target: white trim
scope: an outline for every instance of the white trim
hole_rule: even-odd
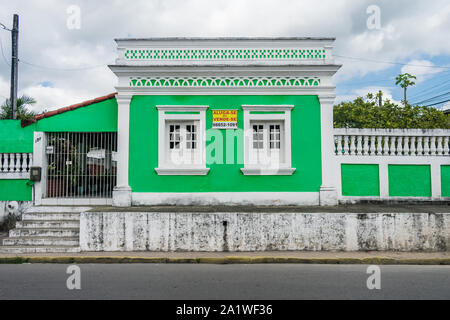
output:
[[[172,112],[197,112],[206,111],[209,107],[210,106],[198,105],[156,105],[157,110]]]
[[[261,175],[274,175],[276,171],[281,175],[285,175],[291,171],[291,175],[294,171],[290,170],[292,165],[291,152],[291,111],[294,107],[294,105],[242,105],[244,116],[244,170],[241,169],[244,175],[251,175],[259,173]],[[250,163],[249,155],[251,135],[252,135],[251,125],[251,121],[259,121],[257,120],[270,121],[283,121],[284,132],[282,135],[284,138],[283,145],[284,143],[284,162],[277,168],[258,168]],[[251,111],[274,112],[284,111],[284,114],[251,114]]]
[[[154,168],[158,175],[205,175],[210,171],[206,167],[206,110],[210,107],[203,105],[157,105],[156,107],[158,111],[158,168]],[[198,144],[201,160],[200,164],[189,165],[181,164],[175,167],[166,159],[167,156],[166,151],[166,123],[171,120],[180,121],[184,121],[189,120],[198,121]],[[197,114],[166,114],[166,111],[173,112],[200,112]]]
[[[337,187],[336,185],[338,172],[337,168],[337,164],[333,156],[334,145],[333,124],[333,105],[335,96],[334,92],[327,95],[319,95],[320,109],[321,146],[322,183],[320,189],[320,205],[336,205],[338,200]]]
[[[42,199],[46,195],[47,183],[47,169],[48,167],[47,162],[47,158],[45,150],[47,143],[47,135],[43,132],[39,132],[35,131],[33,138],[33,166],[41,167],[41,177],[40,181],[34,183],[33,197],[34,205],[41,205]]]
[[[251,111],[272,112],[291,111],[294,107],[294,105],[242,105],[242,108],[245,112],[246,110]]]
[[[41,205],[77,205],[75,206],[84,205],[112,205],[113,203],[113,199],[111,198],[43,198],[41,202]]]
[[[132,99],[131,95],[118,94],[116,98],[118,106],[118,119],[117,142],[117,184],[113,190],[113,202],[114,206],[119,206],[123,207],[131,205],[131,189],[129,185],[129,145],[130,111],[130,104]]]
[[[229,192],[183,193],[142,193],[132,192],[132,205],[196,205],[259,205],[319,205],[319,192]]]
[[[30,178],[30,174],[29,172],[17,173],[1,172],[0,175],[0,180],[10,180],[14,179],[17,180],[24,179],[28,180]]]
[[[155,172],[156,171],[158,175],[207,175],[210,169],[208,168],[155,168]]]
[[[292,175],[296,170],[296,168],[281,168],[275,169],[255,168],[248,167],[244,168],[241,168],[241,172],[245,175]]]

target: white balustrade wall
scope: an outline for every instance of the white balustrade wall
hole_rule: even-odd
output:
[[[431,175],[431,200],[449,200],[442,193],[441,171],[444,166],[450,166],[450,130],[446,129],[334,129],[334,150],[338,175],[336,175],[338,196],[341,203],[358,201],[363,198],[381,200],[399,199],[389,195],[389,165],[429,165]],[[342,196],[341,164],[377,164],[379,169],[379,197],[350,196]],[[430,200],[430,198],[424,198],[424,200]],[[406,201],[411,198],[406,197]]]
[[[450,130],[444,129],[428,129],[424,130],[420,129],[334,129],[335,153],[337,155],[372,156],[450,156]]]
[[[12,179],[29,178],[29,171],[32,164],[32,153],[0,153],[0,179]]]

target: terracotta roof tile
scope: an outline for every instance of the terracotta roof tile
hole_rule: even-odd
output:
[[[42,119],[70,111],[104,101],[115,98],[116,94],[118,93],[111,93],[111,94],[82,102],[80,103],[64,107],[35,116],[34,119],[27,121],[22,121],[22,127],[25,127]]]

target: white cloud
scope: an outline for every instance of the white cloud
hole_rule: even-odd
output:
[[[379,87],[367,86],[365,87],[353,90],[350,94],[339,96],[337,96],[335,104],[336,103],[337,104],[344,101],[352,101],[358,97],[366,97],[368,93],[375,95],[381,90],[383,94],[383,101],[386,101],[388,99],[392,102],[399,104],[400,104],[400,101],[395,100],[392,95],[391,88],[387,87]]]
[[[17,0],[1,2],[0,7],[0,22],[10,26],[13,12],[20,14],[20,56],[22,60],[50,68],[35,68],[22,63],[19,72],[20,91],[39,95],[39,108],[54,108],[114,91],[115,77],[106,67],[77,71],[63,70],[112,63],[116,56],[114,38],[121,37],[196,36],[336,36],[335,52],[343,56],[358,57],[370,60],[394,61],[398,62],[422,60],[424,55],[430,59],[434,56],[450,55],[450,47],[448,43],[448,33],[450,29],[450,4],[448,0],[418,1],[399,0],[395,1],[377,0],[350,1],[318,0],[175,0],[95,1],[79,0],[74,2],[81,7],[81,30],[67,30],[67,6],[74,4],[73,0],[44,0],[38,1]],[[391,68],[392,64],[338,58],[337,61],[345,64],[336,77],[336,81],[377,72]],[[367,17],[366,8],[375,3],[381,8],[381,30],[368,30],[366,23]],[[9,96],[9,90],[2,85],[9,82],[9,67],[0,58],[0,95]],[[9,33],[0,30],[0,35],[6,53],[10,52]],[[53,88],[43,89],[38,83],[52,82]],[[437,69],[425,68],[429,74]]]
[[[408,62],[409,65],[402,67],[401,72],[404,73],[408,73],[417,77],[416,84],[418,84],[423,81],[432,77],[436,74],[443,71],[445,69],[437,68],[430,68],[435,66],[431,61],[425,60],[412,60]]]

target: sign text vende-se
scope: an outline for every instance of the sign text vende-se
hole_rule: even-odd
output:
[[[215,129],[237,129],[237,110],[212,110],[212,117],[213,115],[212,124],[212,128]]]

